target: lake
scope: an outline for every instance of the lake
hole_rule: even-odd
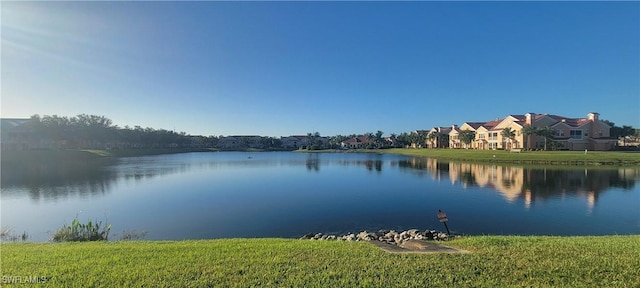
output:
[[[636,183],[640,178],[640,167],[614,168],[554,167],[536,168],[487,164],[443,162],[432,159],[386,154],[350,153],[244,152],[210,152],[122,158],[103,165],[66,165],[62,163],[49,167],[2,167],[1,200],[1,223],[3,229],[11,228],[17,233],[28,232],[31,241],[47,241],[59,226],[70,223],[76,216],[82,223],[90,219],[112,224],[110,239],[117,240],[125,232],[146,232],[144,239],[157,240],[201,239],[242,237],[299,237],[308,233],[341,233],[383,229],[405,230],[410,228],[444,230],[436,215],[439,209],[447,213],[451,232],[460,234],[579,235],[640,234],[640,189]]]

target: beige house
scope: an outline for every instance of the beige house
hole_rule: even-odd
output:
[[[450,147],[450,133],[455,129],[457,129],[457,125],[453,125],[450,127],[435,127],[428,131],[427,136],[427,148],[446,148]],[[434,137],[430,139],[430,135],[434,135]]]
[[[470,130],[476,133],[475,138],[471,146],[475,149],[489,150],[494,149],[543,149],[545,145],[545,137],[533,135],[525,135],[522,130],[527,124],[535,128],[550,127],[555,133],[551,140],[556,144],[555,148],[561,150],[608,150],[616,147],[616,139],[610,138],[610,126],[599,119],[599,113],[588,113],[586,118],[572,118],[555,115],[529,113],[522,115],[509,115],[504,118],[486,122],[467,122],[460,126],[458,131],[452,132],[454,137],[464,130]],[[506,128],[513,132],[511,137],[507,137],[502,133]],[[459,148],[456,143],[451,142],[450,148]]]

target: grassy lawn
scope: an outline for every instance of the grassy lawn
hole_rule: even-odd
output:
[[[516,287],[640,287],[640,235],[630,236],[565,237],[473,236],[449,241],[447,245],[470,250],[471,254],[389,254],[366,242],[337,242],[283,239],[232,239],[189,241],[164,241],[69,243],[5,243],[0,246],[3,288],[12,276],[47,278],[45,287],[255,287]]]
[[[396,149],[372,150],[367,151],[374,152],[400,154],[413,156],[430,157],[447,160],[511,163],[538,164],[582,165],[640,165],[640,153],[636,152],[593,151],[588,151],[585,155],[584,151],[523,151],[519,153],[512,153],[508,151],[500,150],[445,149],[414,149],[394,148]]]

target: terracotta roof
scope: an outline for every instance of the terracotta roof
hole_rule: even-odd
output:
[[[551,125],[551,126],[555,125],[559,123],[564,123],[567,125],[574,127],[578,127],[590,122],[590,120],[586,118],[570,118],[562,116],[556,115],[541,115],[543,116],[547,116],[559,122],[557,122]]]
[[[487,122],[466,122],[463,124],[466,124],[471,127],[475,129],[477,129],[481,126]]]
[[[504,120],[502,119],[498,119],[496,120],[490,121],[483,124],[482,126],[486,128],[487,130],[491,130],[492,128],[496,126],[501,122]]]
[[[438,130],[441,132],[439,133],[447,134],[451,132],[452,128],[453,127],[440,127]]]

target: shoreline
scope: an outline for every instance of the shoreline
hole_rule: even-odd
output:
[[[621,167],[640,166],[640,152],[618,151],[589,151],[586,153],[579,151],[525,151],[514,153],[503,150],[440,149],[388,148],[390,149],[362,149],[340,150],[331,149],[321,150],[296,150],[296,152],[319,153],[361,153],[392,154],[436,159],[440,161],[446,161],[480,163],[492,163],[526,165],[548,165],[561,167],[592,166]]]
[[[469,162],[473,163],[529,165],[539,165],[563,167],[581,167],[585,166],[594,167],[629,167],[640,166],[640,152],[602,151],[590,151],[586,153],[577,151],[525,151],[517,153],[501,150],[474,150],[452,149],[417,149],[403,148],[339,150],[335,149],[315,150],[267,149],[226,149],[204,148],[161,148],[157,149],[124,149],[102,150],[34,150],[2,151],[0,158],[2,165],[23,164],[27,161],[41,162],[74,161],[88,162],[92,160],[126,157],[136,157],[201,152],[282,152],[305,153],[361,153],[392,154],[435,159],[439,161]]]

